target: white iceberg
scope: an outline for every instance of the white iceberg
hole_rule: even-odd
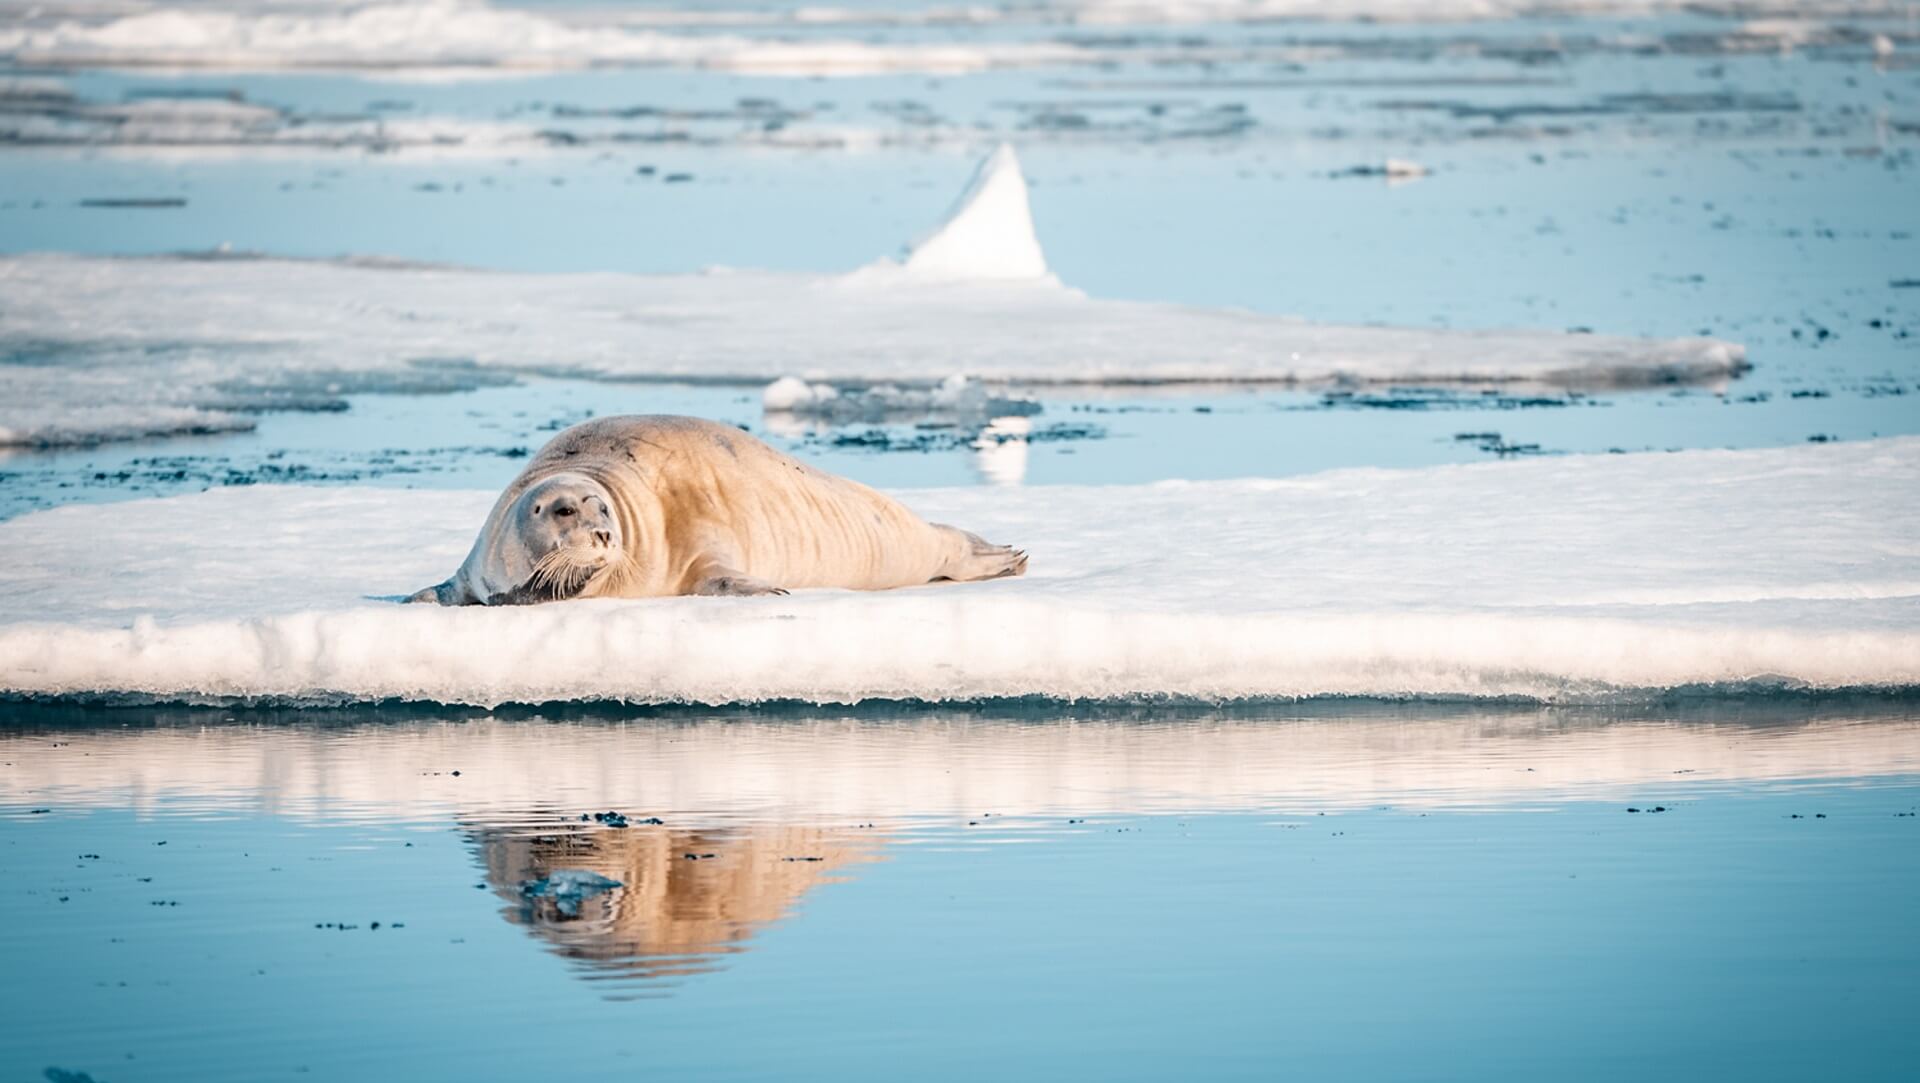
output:
[[[219,252],[174,258],[102,258],[37,254],[0,260],[0,445],[82,444],[165,432],[247,427],[246,410],[337,406],[351,392],[448,390],[501,382],[525,373],[620,379],[688,379],[759,386],[789,376],[812,385],[932,388],[958,373],[996,385],[1207,382],[1528,382],[1561,386],[1637,385],[1722,379],[1747,367],[1742,346],[1708,338],[1649,339],[1536,331],[1452,331],[1321,324],[1236,310],[1090,298],[1047,275],[1017,159],[1004,147],[984,162],[952,218],[906,258],[839,275],[728,271],[675,275],[503,273],[365,260],[295,261]]]
[[[0,525],[0,694],[315,701],[406,699],[483,705],[560,700],[709,703],[794,700],[1351,696],[1605,699],[1691,688],[1908,689],[1920,681],[1920,437],[1755,451],[1588,456],[1402,471],[1354,469],[1295,479],[1099,487],[933,490],[898,494],[920,513],[1018,544],[1033,554],[1026,578],[875,593],[807,591],[783,598],[600,600],[503,609],[406,607],[390,600],[442,576],[464,553],[494,493],[259,487],[34,513]]]
[[[1033,226],[1027,183],[1011,146],[1003,144],[983,160],[945,223],[915,246],[903,265],[909,271],[938,278],[979,279],[1048,279],[1047,265]]]

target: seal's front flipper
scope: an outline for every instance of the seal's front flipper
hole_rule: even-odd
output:
[[[740,596],[787,595],[788,591],[765,581],[721,567],[711,567],[694,585],[692,594],[704,596]]]
[[[1027,566],[1027,553],[1008,546],[992,544],[976,535],[950,527],[940,526],[942,530],[949,531],[962,539],[962,550],[948,561],[934,580],[975,581],[1023,575]]]
[[[454,605],[459,603],[455,600],[457,591],[452,579],[429,587],[425,588],[405,598],[403,604],[422,603],[445,605]]]

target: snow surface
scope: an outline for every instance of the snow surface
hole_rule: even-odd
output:
[[[0,406],[0,445],[47,446],[246,427],[245,410],[333,407],[352,392],[452,390],[508,381],[517,373],[633,379],[692,379],[761,385],[785,377],[844,385],[934,386],[956,377],[1025,384],[1183,381],[1530,382],[1558,385],[1625,385],[1718,379],[1745,368],[1743,347],[1709,338],[1646,339],[1533,331],[1453,331],[1330,325],[1233,310],[1090,298],[1045,274],[1022,177],[1011,149],[1001,148],[982,166],[952,219],[903,263],[881,262],[841,276],[725,271],[686,275],[515,274],[365,261],[293,261],[216,252],[181,258],[107,258],[47,255],[0,258],[0,363]]]
[[[1596,456],[1398,471],[1349,470],[1302,478],[1121,487],[933,490],[900,494],[918,512],[1029,550],[1032,570],[1022,579],[872,593],[816,591],[759,599],[594,600],[509,609],[408,607],[384,601],[440,579],[460,561],[495,494],[328,488],[246,488],[135,503],[61,507],[0,525],[0,692],[33,695],[142,695],[166,698],[412,699],[491,705],[508,701],[617,699],[635,702],[1177,696],[1211,698],[1334,695],[1599,699],[1697,686],[1857,688],[1920,684],[1920,437],[1855,444],[1749,451]]]

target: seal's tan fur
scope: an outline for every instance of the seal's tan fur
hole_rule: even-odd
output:
[[[732,426],[687,417],[631,416],[596,419],[565,430],[547,444],[500,496],[465,562],[452,578],[411,598],[448,604],[497,604],[569,597],[647,597],[692,594],[758,594],[819,587],[878,590],[945,580],[972,580],[1022,574],[1026,555],[951,527],[930,523],[873,489],[802,464]],[[556,491],[577,496],[583,512],[606,516],[607,549],[575,548],[599,563],[568,574],[564,553],[532,550],[525,540],[528,516],[542,509],[522,497]]]

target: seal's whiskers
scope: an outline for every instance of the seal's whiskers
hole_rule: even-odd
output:
[[[610,562],[590,579],[588,585],[593,586],[595,595],[617,597],[622,596],[625,589],[635,576],[635,568],[631,562],[622,555]]]
[[[536,562],[529,582],[530,586],[551,591],[556,596],[562,597],[574,595],[600,570],[598,566],[600,554],[590,550],[562,547],[548,552]]]

